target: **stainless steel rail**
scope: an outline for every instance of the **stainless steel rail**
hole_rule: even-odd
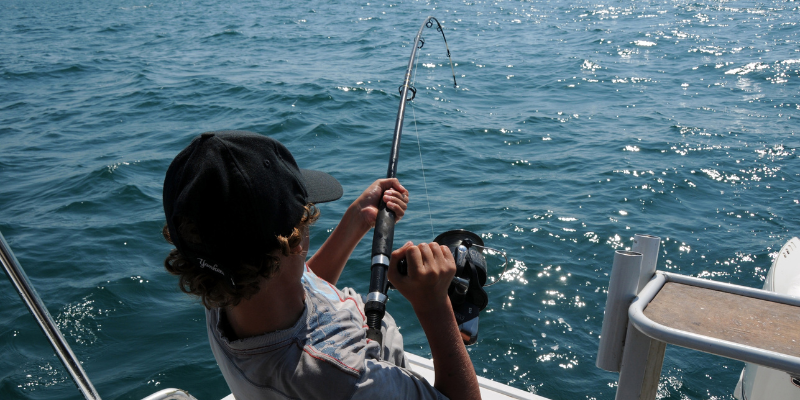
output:
[[[21,266],[11,250],[1,232],[0,234],[0,260],[7,276],[13,285],[44,333],[77,386],[87,400],[100,400],[99,396],[82,367],[58,328],[41,299],[33,288]]]
[[[665,326],[653,321],[644,314],[644,310],[667,282],[672,282],[730,293],[787,305],[800,306],[800,298],[788,296],[762,290],[659,271],[638,295],[631,304],[629,310],[629,319],[637,329],[649,337],[668,343],[725,357],[753,363],[795,374],[800,374],[800,358],[733,342],[692,333]]]

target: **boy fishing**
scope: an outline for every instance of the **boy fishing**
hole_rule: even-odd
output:
[[[166,270],[179,277],[179,286],[183,291],[199,297],[206,308],[207,330],[212,351],[229,387],[237,399],[372,399],[376,398],[467,399],[480,398],[475,372],[460,336],[447,291],[457,267],[448,248],[434,243],[406,244],[392,253],[388,280],[410,301],[429,342],[435,365],[435,386],[407,369],[401,334],[390,315],[383,319],[383,344],[367,339],[363,299],[351,289],[334,287],[349,257],[362,237],[374,226],[380,201],[401,220],[407,208],[408,192],[396,179],[375,180],[348,208],[338,225],[320,248],[308,260],[309,228],[320,215],[315,205],[342,197],[342,186],[327,173],[299,169],[289,150],[272,138],[244,131],[207,132],[194,139],[171,163],[164,182],[165,238],[176,247],[165,259]],[[396,267],[397,259],[408,259],[408,276],[399,275]]]

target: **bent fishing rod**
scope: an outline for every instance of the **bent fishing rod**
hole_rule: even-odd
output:
[[[365,306],[365,312],[368,327],[367,338],[382,343],[381,323],[385,313],[385,306],[387,299],[388,282],[387,277],[392,248],[396,214],[387,208],[385,202],[381,200],[373,236],[370,285]],[[451,56],[443,28],[436,18],[429,16],[425,20],[420,28],[412,45],[412,50],[403,84],[399,87],[400,97],[400,102],[395,125],[387,174],[387,178],[396,178],[400,143],[406,106],[406,102],[413,100],[416,95],[416,90],[411,83],[412,76],[417,50],[422,48],[425,42],[421,35],[425,28],[432,28],[435,21],[437,31],[441,33],[445,44],[453,75],[454,87],[458,87],[455,76]],[[410,90],[411,98],[407,97]]]

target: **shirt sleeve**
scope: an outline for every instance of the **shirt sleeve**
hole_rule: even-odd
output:
[[[365,400],[380,399],[384,400],[401,399],[416,399],[449,400],[422,377],[407,369],[399,367],[387,362],[372,360],[366,360],[365,370],[357,386],[356,392],[350,400]]]

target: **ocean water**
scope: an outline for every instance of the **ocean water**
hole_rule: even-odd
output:
[[[443,42],[436,30],[426,30],[415,73],[416,98],[408,106],[397,175],[412,194],[409,212],[397,227],[395,243],[428,241],[443,231],[464,227],[481,235],[489,246],[508,252],[510,269],[501,278],[500,259],[490,257],[490,274],[503,281],[488,289],[490,304],[481,317],[480,343],[468,349],[478,374],[553,399],[613,399],[618,375],[594,367],[613,251],[630,247],[635,232],[662,237],[658,269],[759,288],[775,254],[789,237],[800,235],[800,4],[796,1],[565,1],[270,1],[7,0],[0,3],[0,228],[103,399],[139,399],[162,388],[179,387],[204,400],[218,399],[229,393],[207,346],[202,305],[177,290],[176,281],[161,265],[170,247],[162,238],[161,182],[169,162],[194,136],[213,129],[246,129],[277,138],[289,147],[302,167],[330,171],[346,188],[343,200],[321,206],[322,218],[312,229],[312,251],[322,243],[349,204],[370,182],[385,175],[401,84],[415,34],[427,15],[438,17],[445,29],[460,87],[454,88]],[[0,280],[0,399],[77,399],[81,397],[9,282]],[[659,391],[660,399],[730,399],[743,363],[668,346]],[[428,357],[426,340],[407,302],[395,291],[387,307],[402,327],[407,350]],[[355,251],[339,284],[368,290],[370,234]]]

